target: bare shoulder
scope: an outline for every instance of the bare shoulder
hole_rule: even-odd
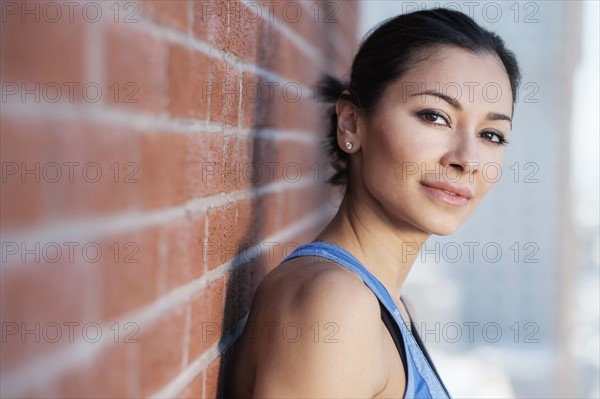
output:
[[[257,289],[257,305],[260,309],[263,317],[271,318],[284,319],[291,322],[297,319],[307,322],[320,323],[361,320],[365,324],[377,326],[380,319],[379,308],[379,303],[376,297],[356,274],[333,262],[319,258],[307,257],[294,259],[279,266],[266,276]]]
[[[284,263],[268,274],[258,287],[243,337],[251,347],[256,364],[255,384],[252,395],[264,397],[328,397],[332,396],[359,397],[371,397],[379,390],[385,375],[383,368],[381,338],[382,331],[378,299],[357,275],[341,266],[323,259],[303,256]]]

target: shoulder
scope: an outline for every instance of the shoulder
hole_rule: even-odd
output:
[[[343,267],[332,262],[306,257],[288,265],[281,265],[266,276],[258,286],[253,311],[262,320],[278,321],[283,323],[290,322],[307,323],[311,325],[329,323],[348,325],[348,330],[343,334],[366,334],[377,330],[380,318],[379,303],[376,297],[357,275]],[[355,324],[362,327],[358,329],[351,328]]]
[[[379,304],[377,298],[373,293],[356,274],[333,262],[308,257],[299,259],[293,264],[280,266],[266,276],[257,289],[257,297],[268,303],[264,314],[272,317],[290,319],[295,318],[305,321],[322,322],[327,320],[332,321],[359,322],[373,324],[380,319]]]
[[[263,326],[263,335],[252,344],[256,350],[256,384],[254,394],[260,396],[285,396],[290,393],[299,396],[328,396],[351,395],[371,396],[376,392],[382,375],[381,323],[378,299],[357,275],[339,265],[326,261],[317,261],[313,258],[299,259],[295,263],[286,265],[266,276],[257,289],[256,299],[248,319],[248,324],[253,324],[252,328]],[[273,331],[271,336],[264,335],[266,322]]]

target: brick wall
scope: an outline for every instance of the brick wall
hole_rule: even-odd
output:
[[[2,167],[1,214],[2,255],[0,316],[2,324],[1,397],[214,397],[226,381],[227,360],[245,319],[254,290],[263,275],[299,244],[312,238],[332,214],[321,147],[323,127],[322,107],[313,102],[310,87],[325,71],[344,77],[356,47],[358,4],[353,1],[129,1],[1,1],[1,77],[2,83],[1,154]]]

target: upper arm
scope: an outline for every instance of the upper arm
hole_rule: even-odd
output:
[[[378,309],[377,300],[360,281],[360,287],[336,272],[321,277],[299,290],[293,298],[283,298],[282,302],[256,319],[256,327],[262,327],[262,334],[255,344],[257,356],[255,383],[253,397],[371,397],[378,392],[382,366],[380,353],[381,335],[378,312],[372,312]]]

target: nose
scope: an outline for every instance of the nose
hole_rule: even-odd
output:
[[[476,175],[482,166],[479,162],[479,155],[477,151],[476,139],[475,135],[461,132],[455,136],[450,147],[440,161],[442,166],[449,169],[453,169],[455,173],[460,175],[467,174]]]

